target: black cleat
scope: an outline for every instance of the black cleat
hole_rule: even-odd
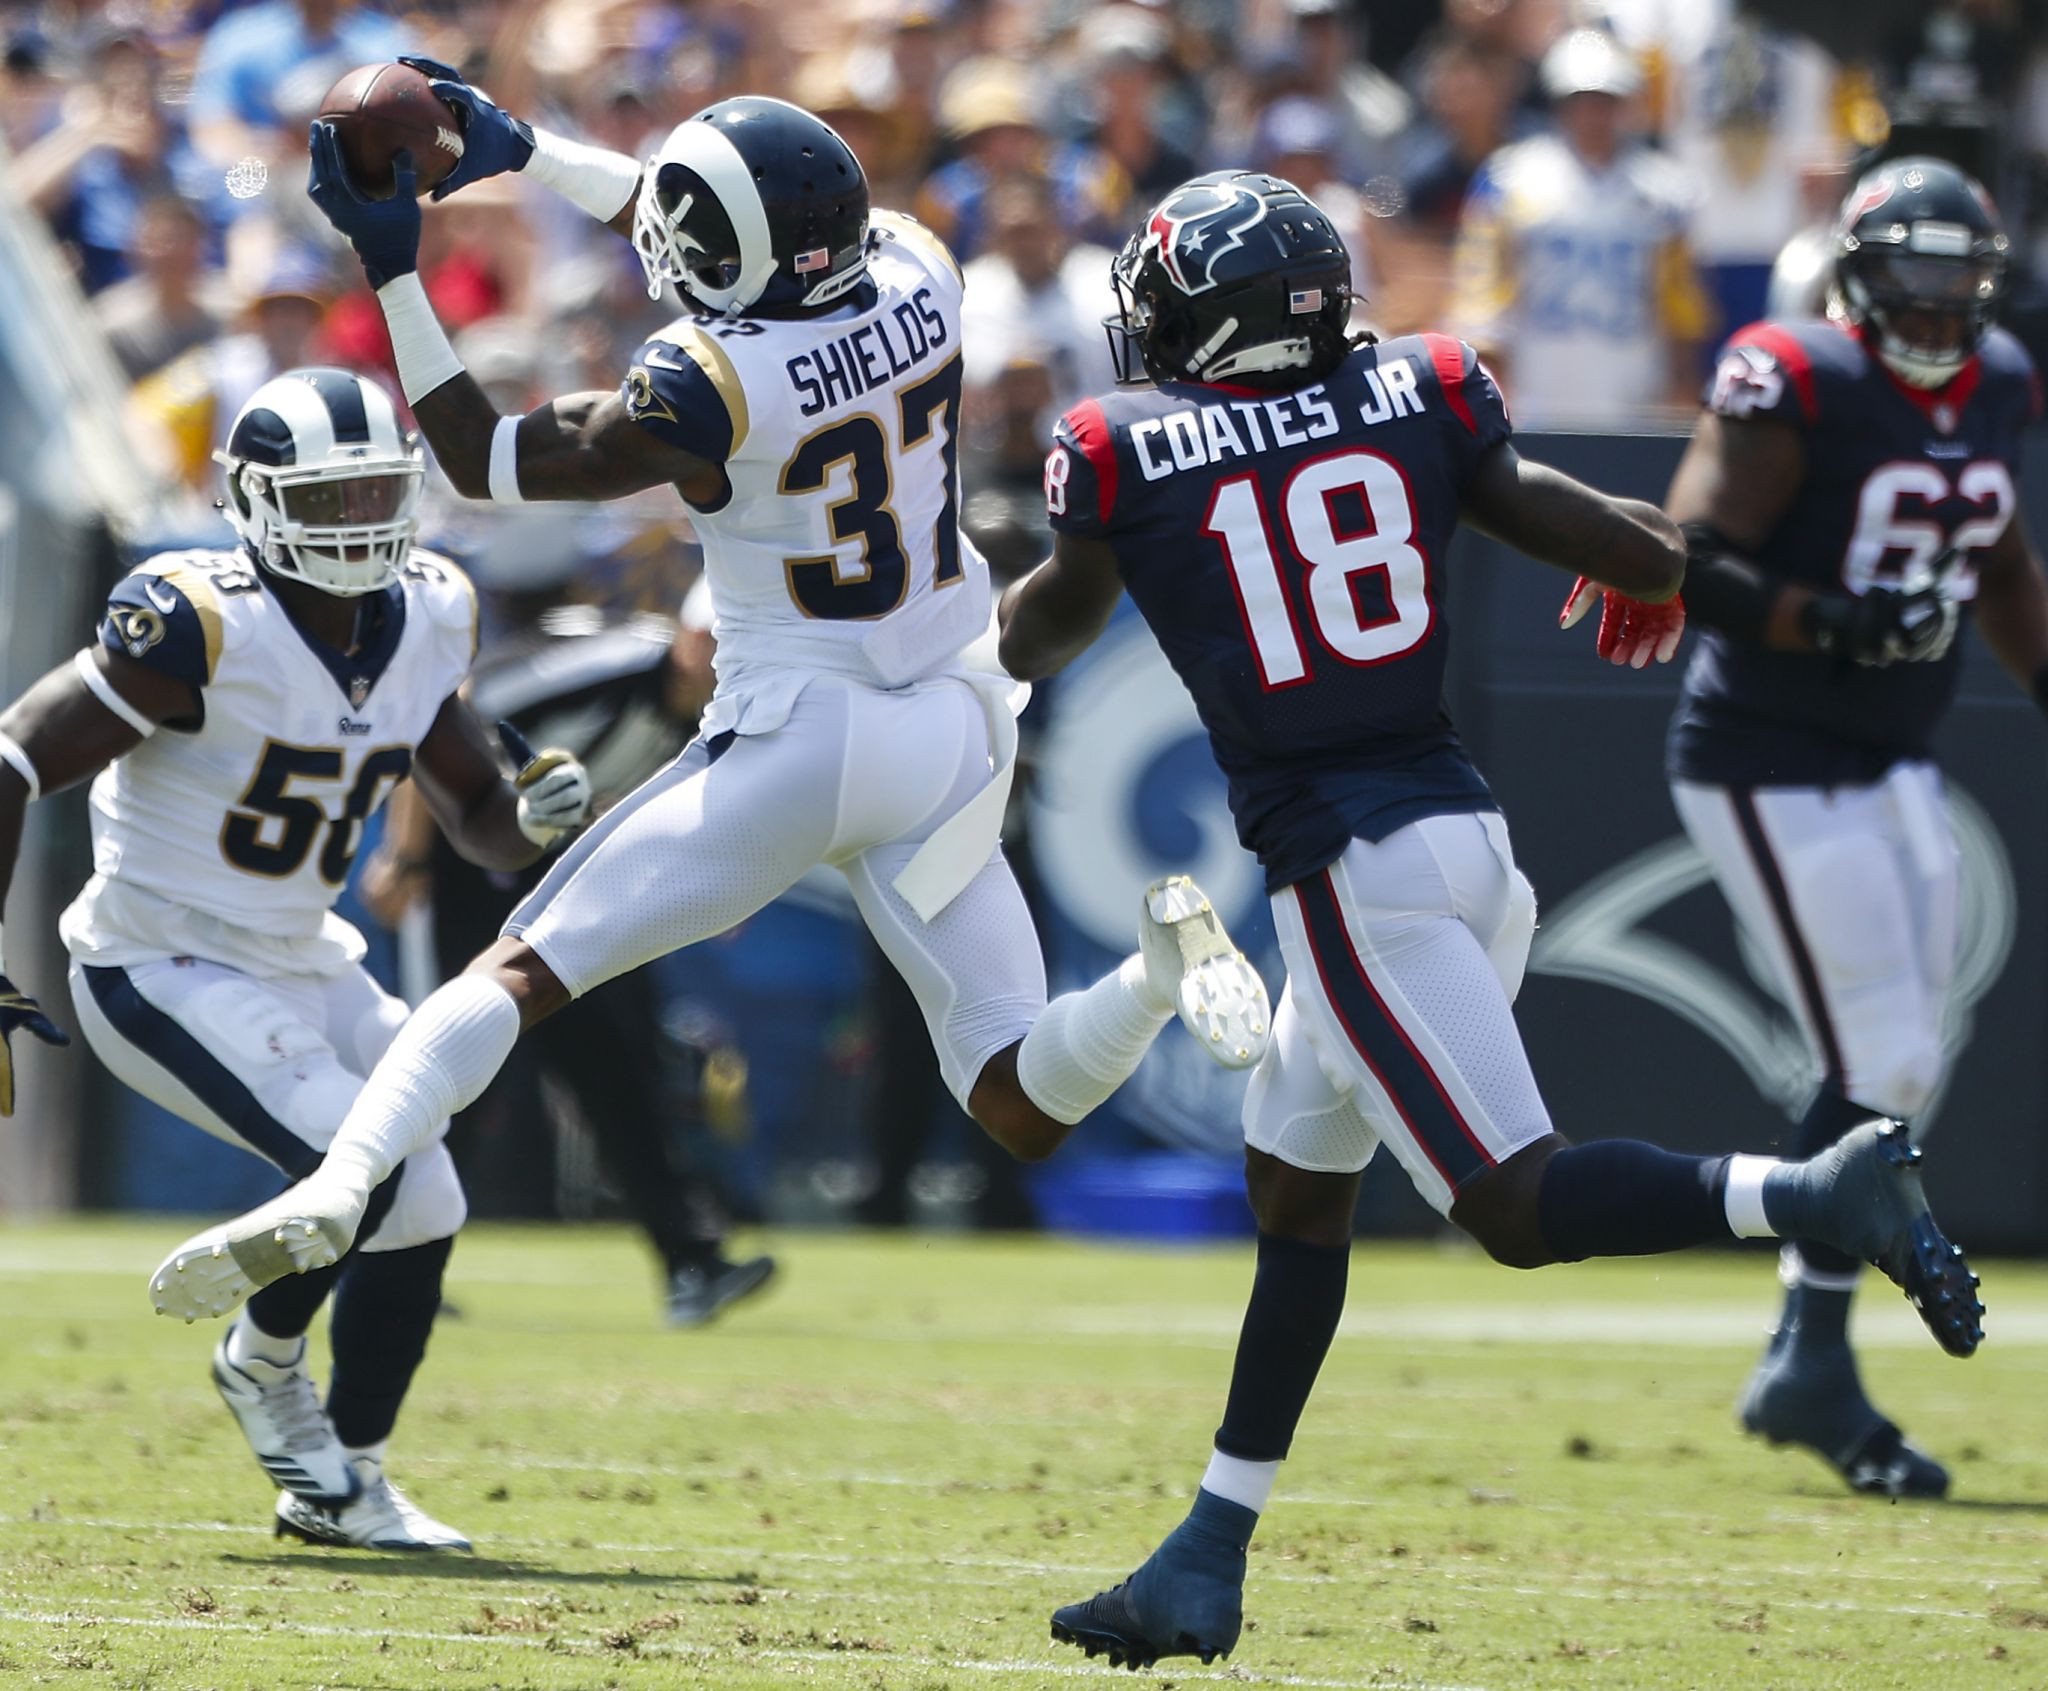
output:
[[[665,1318],[668,1326],[682,1328],[701,1326],[711,1321],[727,1306],[759,1292],[772,1278],[777,1267],[772,1257],[762,1256],[737,1263],[715,1258],[707,1263],[691,1263],[671,1269],[665,1290]]]
[[[1875,1265],[1902,1289],[1942,1348],[1956,1357],[1970,1357],[1982,1342],[1984,1307],[1977,1295],[1979,1279],[1970,1269],[1961,1249],[1946,1238],[1929,1210],[1918,1171],[1922,1157],[1901,1123],[1880,1120],[1865,1123],[1800,1168],[1821,1208],[1810,1234]]]
[[[1112,1667],[1145,1668],[1168,1656],[1195,1656],[1205,1665],[1230,1654],[1241,1633],[1245,1548],[1257,1518],[1253,1511],[1201,1491],[1189,1519],[1176,1529],[1129,1579],[1089,1600],[1060,1607],[1051,1618],[1052,1640],[1078,1646],[1091,1658],[1106,1654]]]
[[[1775,1445],[1796,1445],[1812,1451],[1837,1472],[1853,1492],[1891,1498],[1939,1499],[1947,1494],[1950,1481],[1946,1468],[1916,1447],[1865,1396],[1847,1344],[1802,1343],[1780,1331],[1747,1384],[1738,1410],[1745,1429]]]

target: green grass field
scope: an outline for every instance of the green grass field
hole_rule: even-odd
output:
[[[148,1314],[143,1276],[183,1228],[167,1222],[0,1230],[0,1685],[203,1687],[811,1687],[890,1691],[1017,1687],[1113,1676],[1047,1639],[1050,1607],[1118,1579],[1180,1515],[1216,1421],[1249,1266],[1248,1251],[1138,1252],[1056,1243],[791,1237],[779,1290],[712,1331],[673,1335],[654,1326],[649,1266],[620,1231],[477,1229],[457,1249],[450,1288],[462,1318],[443,1323],[393,1452],[393,1475],[479,1544],[474,1560],[313,1551],[269,1536],[270,1492],[205,1378],[214,1329],[169,1325]],[[1970,1364],[1942,1359],[1889,1287],[1873,1288],[1861,1328],[1881,1399],[1957,1469],[1957,1499],[1936,1509],[1851,1500],[1815,1462],[1739,1438],[1729,1405],[1776,1299],[1769,1258],[1759,1253],[1509,1274],[1464,1251],[1369,1248],[1356,1256],[1347,1324],[1254,1551],[1247,1633],[1230,1667],[1169,1663],[1159,1682],[1506,1691],[1665,1687],[1900,1688],[2048,1687],[2048,1470],[2040,1405],[2048,1374],[2048,1273],[1992,1265],[1990,1342]]]

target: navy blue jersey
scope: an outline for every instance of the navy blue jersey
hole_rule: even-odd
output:
[[[1976,357],[1941,390],[1917,390],[1896,379],[1853,332],[1828,322],[1811,320],[1753,324],[1729,340],[1705,396],[1706,407],[1730,418],[1768,418],[1793,424],[1805,437],[1805,480],[1777,527],[1752,556],[1765,572],[1827,592],[1860,595],[1875,586],[1918,588],[1949,548],[1961,554],[1945,589],[1965,602],[1977,591],[1970,555],[1993,545],[2015,513],[2020,431],[2040,413],[2039,387],[2027,352],[2005,331],[1993,329]],[[1953,697],[1961,658],[1959,642],[1940,661],[1845,667],[1825,654],[1773,650],[1706,630],[1690,663],[1668,746],[1668,768],[1675,777],[1727,785],[1834,785],[1872,782],[1899,759],[1926,757],[1931,736]]]
[[[1119,392],[1080,404],[1059,423],[1045,478],[1053,527],[1109,543],[1128,591],[1191,695],[1227,781],[1236,828],[1276,891],[1330,864],[1353,838],[1377,839],[1424,815],[1494,809],[1488,789],[1464,753],[1441,700],[1448,639],[1438,576],[1474,466],[1512,431],[1496,387],[1470,348],[1449,337],[1425,334],[1354,350],[1326,379],[1285,393],[1179,383]]]

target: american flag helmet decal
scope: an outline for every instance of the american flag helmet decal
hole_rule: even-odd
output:
[[[800,275],[828,268],[830,264],[830,252],[828,248],[818,248],[796,254],[793,263],[794,272]]]
[[[1320,287],[1305,290],[1291,291],[1289,297],[1289,314],[1305,314],[1321,310],[1323,305],[1323,291]]]

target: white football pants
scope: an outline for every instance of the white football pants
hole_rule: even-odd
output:
[[[1515,866],[1504,819],[1490,813],[1425,818],[1375,843],[1359,839],[1329,868],[1280,892],[1272,903],[1287,974],[1269,1051],[1254,1072],[1243,1109],[1246,1143],[1296,1167],[1335,1174],[1362,1171],[1382,1141],[1390,1146],[1420,1193],[1443,1214],[1466,1184],[1552,1129],[1511,1012],[1535,930],[1534,890]]]
[[[1046,1005],[1046,979],[1036,932],[1012,872],[998,847],[972,882],[927,924],[893,889],[892,882],[923,841],[990,779],[988,731],[981,701],[965,683],[944,678],[888,692],[825,676],[808,684],[784,725],[766,733],[700,739],[575,841],[503,930],[530,946],[574,996],[660,956],[727,931],[777,897],[820,862],[844,873],[865,923],[920,1002],[947,1086],[963,1105],[988,1059],[1023,1038]]]
[[[1942,1029],[1958,940],[1959,860],[1937,769],[1928,762],[1905,762],[1872,785],[1826,789],[1795,787],[1730,788],[1675,782],[1672,796],[1685,830],[1708,860],[1740,928],[1769,965],[1777,995],[1800,1022],[1822,1083],[1866,1108],[1907,1119],[1925,1107],[1941,1083],[1944,1065]]]
[[[258,978],[224,965],[185,956],[115,968],[70,964],[69,976],[76,1015],[88,1046],[123,1084],[216,1137],[262,1156],[296,1179],[317,1167],[369,1073],[410,1012],[358,966],[329,975]],[[405,1159],[392,1205],[360,1247],[369,1252],[401,1250],[452,1237],[468,1213],[459,1175],[439,1135],[429,1147]]]

